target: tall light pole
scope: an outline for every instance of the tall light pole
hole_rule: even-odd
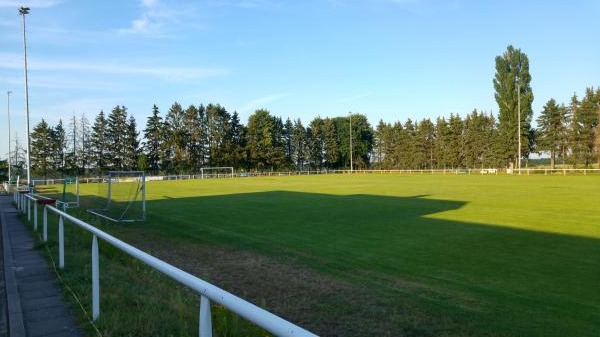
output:
[[[520,88],[520,79],[517,85],[518,96],[517,98],[518,108],[517,106],[518,114],[518,131],[517,129],[518,135],[518,168],[519,176],[521,173],[521,117],[520,96],[521,95]]]
[[[19,13],[22,17],[23,36],[24,54],[24,63],[25,85],[25,102],[27,125],[27,184],[29,187],[31,180],[31,171],[30,154],[31,150],[30,141],[29,105],[28,92],[28,81],[27,58],[26,30],[26,22],[25,18],[26,14],[29,14],[30,8],[23,6],[19,8]]]
[[[10,95],[13,91],[7,91],[7,105],[8,125],[8,150],[9,148],[8,155],[8,178],[9,184],[10,186],[11,174],[11,155],[10,151],[11,143],[11,129],[10,108]]]
[[[352,115],[350,112],[349,119],[349,126],[350,136],[349,140],[350,164],[350,171],[352,174],[353,170],[353,152],[352,133]]]

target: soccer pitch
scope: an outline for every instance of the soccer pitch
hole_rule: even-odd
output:
[[[359,325],[379,327],[378,334],[395,335],[563,335],[598,336],[600,329],[600,176],[412,175],[356,174],[147,182],[147,222],[109,226],[115,233],[143,240],[144,233],[187,245],[226,247],[274,259],[356,287],[373,299],[364,303],[354,300],[336,299],[338,306],[315,308],[315,315],[305,327],[321,334],[334,333],[324,328],[335,320],[353,317],[350,311],[370,306],[374,314]],[[82,195],[94,193],[96,187],[81,185]],[[390,322],[381,326],[378,321]]]

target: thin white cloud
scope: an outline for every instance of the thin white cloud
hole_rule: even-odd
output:
[[[61,3],[63,1],[55,0],[27,0],[25,4],[23,0],[0,0],[0,7],[14,7],[15,11],[22,6],[26,6],[32,8],[46,8],[55,6]]]
[[[96,63],[72,62],[31,59],[28,64],[30,70],[59,71],[74,71],[129,75],[145,75],[157,77],[173,81],[191,80],[201,78],[226,76],[230,72],[228,69],[220,68],[182,67],[149,66],[145,67],[132,65],[127,65],[120,63]],[[21,55],[5,53],[0,53],[0,68],[11,69],[18,69],[22,67]]]
[[[194,9],[190,7],[175,6],[171,6],[164,4],[159,0],[139,0],[140,13],[136,19],[132,20],[129,27],[117,30],[121,34],[127,34],[142,35],[157,38],[174,37],[174,34],[169,34],[169,31],[176,27],[180,26],[184,23],[189,23],[188,17],[194,15]],[[196,23],[191,26],[197,26]]]
[[[290,95],[289,93],[283,93],[277,94],[268,95],[253,99],[245,103],[240,107],[235,110],[241,112],[246,112],[251,110],[263,108],[265,104],[275,101]]]

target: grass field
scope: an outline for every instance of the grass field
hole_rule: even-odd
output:
[[[351,335],[412,335],[599,336],[600,329],[600,176],[337,175],[147,182],[147,222],[123,225],[105,225],[104,228],[120,237],[142,244],[151,239],[151,249],[168,255],[171,248],[184,269],[192,263],[209,263],[201,253],[230,251],[264,258],[323,281],[332,290],[301,295],[303,287],[279,274],[266,278],[267,288],[282,282],[281,299],[269,297],[267,308],[273,302],[294,303],[285,297],[286,284],[295,296],[323,296],[293,311],[281,310],[287,317],[322,335]],[[231,282],[243,283],[248,274],[231,272]],[[250,286],[235,289],[252,298],[265,298],[251,292]],[[81,185],[82,196],[96,193],[97,187]],[[214,275],[206,274],[209,280],[220,280]]]

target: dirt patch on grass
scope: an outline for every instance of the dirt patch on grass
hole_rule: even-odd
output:
[[[450,333],[452,322],[440,330],[440,318],[435,318],[403,303],[398,303],[368,288],[291,263],[285,260],[265,256],[252,252],[236,250],[226,247],[210,246],[182,241],[173,241],[155,236],[145,235],[141,238],[138,233],[124,231],[119,235],[135,246],[186,271],[256,304],[321,336],[415,336],[444,335]]]

